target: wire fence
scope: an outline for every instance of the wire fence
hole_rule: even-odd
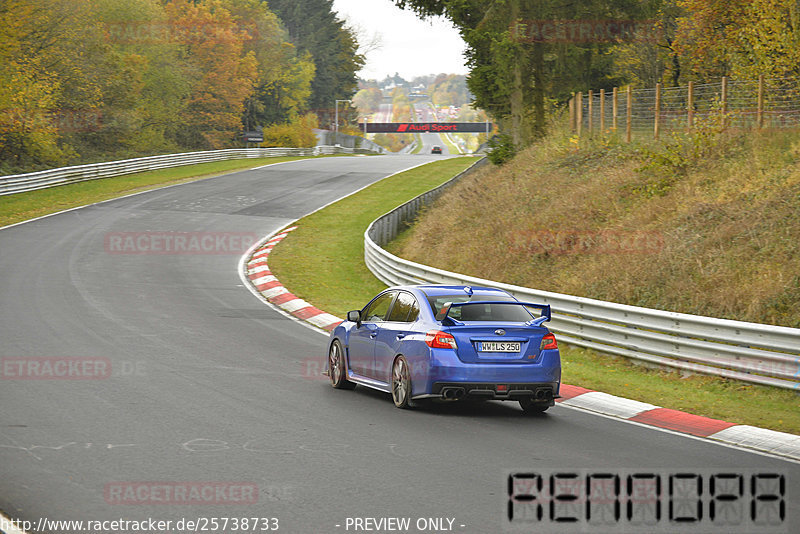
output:
[[[633,136],[658,138],[663,132],[688,131],[710,122],[722,128],[730,130],[800,128],[800,80],[795,78],[767,79],[761,77],[756,80],[729,80],[725,78],[716,83],[696,84],[690,82],[687,86],[664,87],[660,84],[648,89],[617,88],[576,94],[570,102],[570,126],[579,136],[612,133],[623,134],[629,142]]]

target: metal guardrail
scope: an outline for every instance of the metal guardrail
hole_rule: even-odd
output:
[[[328,130],[314,129],[313,131],[317,138],[317,146],[340,146],[345,148],[349,148],[367,150],[371,153],[380,154],[388,153],[387,149],[370,140],[363,137],[345,134]]]
[[[312,148],[274,148],[232,149],[185,153],[154,156],[124,160],[51,169],[30,173],[16,175],[0,176],[0,195],[5,195],[46,188],[73,183],[165,168],[232,159],[290,156],[308,156],[345,153],[358,154],[374,154],[373,150],[348,148],[339,146],[319,146]]]
[[[463,175],[474,170],[475,165],[450,181],[409,201],[372,222],[364,236],[366,265],[375,276],[389,285],[430,283],[494,287],[504,289],[522,300],[533,301],[551,305],[554,314],[549,326],[563,342],[634,359],[647,364],[671,367],[691,372],[713,375],[765,385],[800,390],[800,329],[721,319],[650,309],[537,290],[454,273],[412,262],[393,255],[382,248],[426,206]]]

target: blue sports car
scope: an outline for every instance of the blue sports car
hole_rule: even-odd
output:
[[[558,396],[561,376],[560,356],[555,336],[542,324],[550,319],[550,306],[521,302],[503,290],[481,287],[434,285],[394,286],[381,292],[361,310],[348,312],[347,319],[331,331],[326,372],[334,389],[351,389],[360,385],[391,393],[395,406],[405,409],[420,399],[442,399],[448,401],[469,399],[517,400],[526,412],[539,413],[546,411]]]

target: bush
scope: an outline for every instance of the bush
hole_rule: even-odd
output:
[[[277,124],[268,127],[263,130],[264,141],[259,145],[262,147],[277,147],[310,148],[315,146],[317,141],[313,129],[317,127],[317,120],[315,114],[308,114],[289,123]]]
[[[488,144],[491,149],[488,153],[488,157],[491,162],[496,165],[501,165],[511,160],[516,154],[516,148],[510,135],[506,134],[501,134],[491,138],[488,143]]]

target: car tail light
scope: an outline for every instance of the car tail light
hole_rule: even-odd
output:
[[[450,334],[436,330],[426,332],[425,341],[428,346],[435,348],[457,349],[456,339]]]
[[[557,341],[553,333],[547,333],[542,339],[540,346],[540,350],[557,349],[558,347]]]

